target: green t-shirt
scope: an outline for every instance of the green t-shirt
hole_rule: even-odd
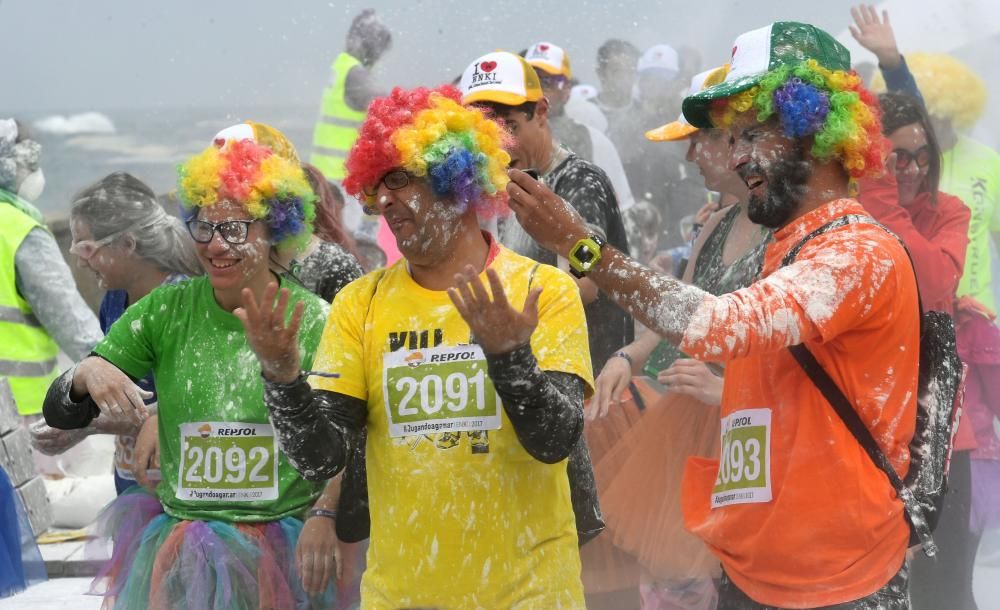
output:
[[[992,291],[992,277],[990,247],[991,233],[1000,232],[1000,154],[986,146],[963,136],[953,148],[943,153],[940,190],[958,197],[970,208],[969,243],[962,277],[957,290],[957,296],[970,295],[994,311],[998,310]]]
[[[136,379],[153,373],[158,395],[160,464],[163,480],[156,491],[168,514],[179,519],[248,522],[270,521],[301,513],[319,495],[319,484],[308,482],[295,471],[278,448],[263,400],[263,387],[259,362],[247,343],[241,321],[218,305],[208,278],[201,277],[158,288],[126,310],[94,351]],[[289,312],[298,300],[306,304],[299,336],[303,369],[310,369],[329,309],[325,302],[295,284],[282,280],[281,285],[290,290]]]

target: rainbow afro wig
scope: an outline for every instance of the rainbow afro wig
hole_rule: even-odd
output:
[[[506,207],[507,166],[511,159],[505,148],[509,137],[503,129],[480,110],[460,105],[461,94],[454,86],[443,86],[436,89],[418,88],[410,90],[395,88],[388,96],[375,99],[371,104],[357,140],[345,163],[347,173],[344,183],[345,190],[373,207],[375,202],[364,196],[364,191],[373,189],[389,171],[401,169],[414,176],[426,178],[436,195],[450,198],[463,210],[471,205],[481,216],[490,217],[502,212]]]
[[[967,66],[950,55],[931,53],[914,53],[906,55],[906,63],[914,77],[930,115],[951,120],[955,127],[962,129],[968,129],[974,126],[982,116],[987,100],[987,89],[983,79]],[[873,90],[884,93],[886,86],[880,72],[877,72],[872,83]]]
[[[881,132],[880,113],[877,98],[862,85],[860,77],[853,71],[829,70],[810,59],[795,65],[783,65],[767,73],[758,84],[745,91],[712,102],[710,113],[712,125],[727,128],[738,114],[754,110],[758,121],[764,122],[776,115],[786,136],[792,138],[813,137],[811,154],[820,161],[839,160],[853,178],[881,173],[886,149]]]
[[[272,243],[284,246],[302,247],[312,234],[316,197],[300,165],[291,156],[275,153],[271,148],[252,139],[242,139],[213,144],[179,166],[178,195],[183,203],[185,218],[195,217],[199,208],[213,206],[225,200],[240,204],[252,218],[263,220],[268,226]]]

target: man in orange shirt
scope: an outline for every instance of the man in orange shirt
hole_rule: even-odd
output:
[[[863,219],[866,211],[848,195],[850,179],[881,172],[884,155],[876,101],[851,71],[849,52],[826,33],[806,24],[781,22],[741,35],[734,45],[731,71],[723,83],[687,97],[682,108],[694,126],[731,129],[730,164],[750,189],[748,212],[753,221],[775,230],[760,279],[748,288],[717,297],[643,267],[591,235],[572,211],[528,175],[511,169],[510,206],[535,240],[562,255],[644,324],[698,359],[727,362],[722,409],[722,460],[691,458],[685,474],[683,497],[686,526],[705,541],[722,562],[725,573],[720,592],[720,608],[908,608],[906,554],[909,532],[903,505],[883,472],[877,467],[786,348],[803,343],[846,394],[901,477],[906,475],[916,416],[919,313],[916,282],[906,253],[896,237]]]

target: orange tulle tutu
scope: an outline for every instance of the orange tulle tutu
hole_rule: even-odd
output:
[[[607,530],[581,548],[582,580],[586,593],[608,593],[638,587],[640,580],[640,567],[635,557],[613,545]],[[594,468],[598,492],[601,497],[613,480],[597,476],[596,468],[598,463],[602,462],[628,432],[640,423],[645,414],[645,408],[657,400],[658,392],[646,383],[638,387],[641,400],[635,401],[630,392],[624,397],[622,405],[611,410],[607,417],[586,422],[584,432]]]
[[[681,485],[685,463],[690,456],[716,457],[719,453],[720,435],[719,408],[707,405],[685,395],[671,393],[649,396],[649,388],[655,387],[655,382],[645,378],[635,378],[647,407],[639,419],[640,425],[630,425],[600,457],[594,456],[595,474],[607,528],[598,539],[633,557],[656,581],[719,576],[719,563],[704,544],[684,528],[681,501]]]

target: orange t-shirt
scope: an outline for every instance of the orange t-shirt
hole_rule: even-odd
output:
[[[691,356],[708,361],[728,361],[721,412],[725,460],[690,458],[684,475],[683,500],[686,526],[714,550],[732,581],[751,598],[763,604],[792,608],[826,606],[858,599],[879,590],[901,568],[910,535],[903,508],[885,474],[879,470],[786,348],[803,342],[853,403],[902,477],[910,466],[908,446],[915,428],[919,333],[919,314],[915,278],[906,254],[896,238],[877,226],[855,223],[815,236],[799,253],[794,264],[781,268],[782,258],[810,232],[846,214],[867,215],[855,200],[832,200],[776,232],[766,255],[762,280],[728,295],[706,298],[695,312],[680,348]]]

